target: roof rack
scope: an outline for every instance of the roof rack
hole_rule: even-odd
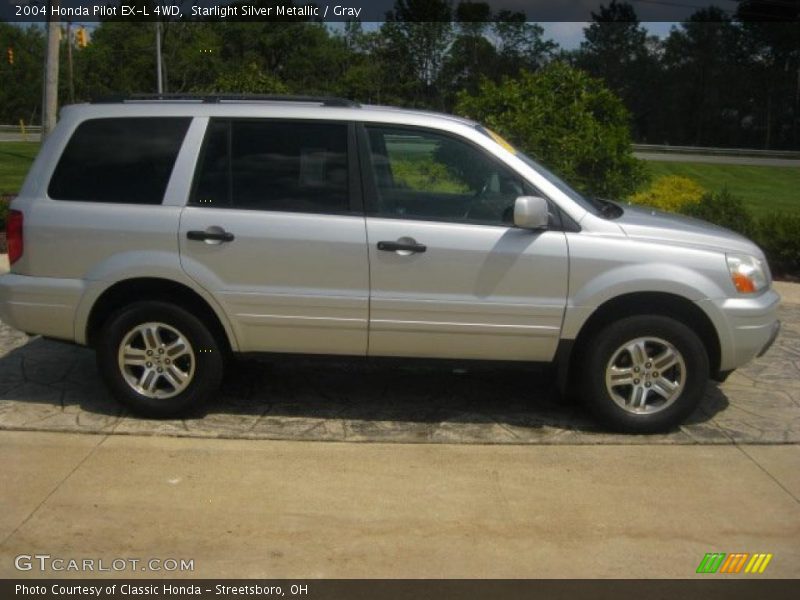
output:
[[[118,103],[145,101],[190,101],[208,103],[233,102],[237,101],[252,102],[299,102],[316,103],[330,107],[360,107],[360,104],[349,99],[329,96],[290,95],[250,94],[178,94],[167,93],[163,94],[147,94],[113,95],[91,100],[95,104]]]

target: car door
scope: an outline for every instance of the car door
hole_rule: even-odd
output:
[[[182,268],[217,298],[231,320],[241,351],[253,351],[365,355],[367,346],[368,276],[365,223],[360,201],[357,171],[350,158],[355,146],[353,125],[341,122],[235,119],[210,119],[189,201],[181,216],[179,236]]]
[[[455,358],[548,361],[554,358],[566,303],[568,275],[568,251],[564,232],[555,227],[536,232],[513,227],[513,207],[516,197],[537,192],[522,178],[474,143],[446,132],[392,125],[366,125],[360,130],[370,264],[370,313],[369,354],[373,356],[414,356]]]

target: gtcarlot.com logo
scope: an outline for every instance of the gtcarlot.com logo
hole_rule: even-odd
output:
[[[22,571],[37,570],[43,572],[63,572],[88,572],[159,571],[194,571],[194,559],[160,558],[74,558],[54,557],[48,554],[23,554],[15,557],[14,565],[17,570]]]
[[[716,573],[727,574],[759,574],[764,573],[774,554],[769,553],[733,553],[729,554],[723,553],[706,553],[704,557],[697,568],[696,573],[703,574],[712,574]]]

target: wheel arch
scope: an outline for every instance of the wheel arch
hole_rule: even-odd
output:
[[[95,347],[100,330],[107,319],[117,310],[128,304],[139,301],[156,300],[174,304],[192,313],[207,325],[226,355],[236,349],[235,340],[222,315],[200,294],[186,285],[172,280],[159,278],[132,278],[117,282],[102,292],[92,305],[86,322],[85,337],[88,346]]]
[[[682,296],[663,292],[633,292],[611,298],[596,308],[584,322],[574,340],[569,340],[558,351],[558,369],[559,387],[565,391],[568,385],[569,373],[581,358],[583,350],[593,335],[609,324],[623,317],[638,315],[657,315],[671,317],[687,325],[696,332],[707,352],[710,370],[714,378],[718,377],[721,355],[721,343],[718,333],[709,316],[694,302]]]

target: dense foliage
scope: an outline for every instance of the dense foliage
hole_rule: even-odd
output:
[[[790,275],[796,278],[800,277],[800,229],[800,215],[779,213],[772,213],[757,220],[754,239],[761,246],[768,258],[774,274],[785,276]]]
[[[604,86],[601,80],[590,77],[584,72],[557,61],[549,64],[535,73],[523,70],[518,77],[505,79],[498,84],[486,79],[474,95],[464,92],[458,96],[456,111],[485,124],[505,136],[526,153],[540,160],[576,187],[591,195],[619,198],[632,193],[645,179],[644,167],[632,156],[628,124],[630,115],[619,99]]]
[[[741,199],[730,193],[726,188],[718,192],[705,193],[699,202],[685,207],[682,212],[689,215],[738,232],[748,237],[756,236],[756,220],[747,209]]]

